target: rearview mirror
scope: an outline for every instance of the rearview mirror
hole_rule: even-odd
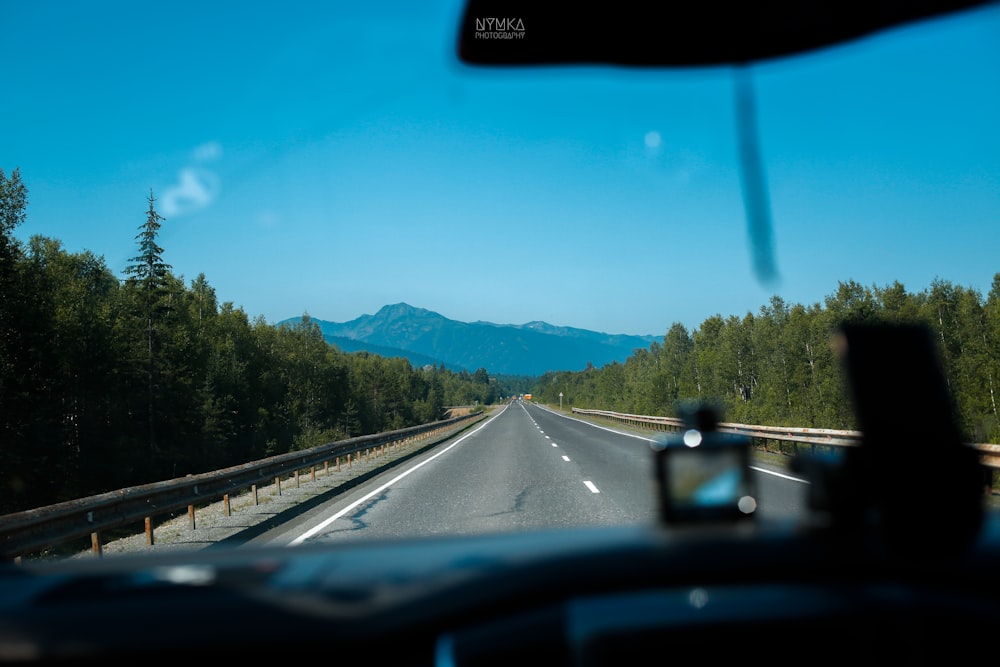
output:
[[[856,39],[881,30],[986,4],[987,0],[924,0],[920,2],[900,2],[892,0],[771,0],[765,3],[748,0],[724,0],[649,4],[635,0],[622,0],[592,8],[569,2],[511,2],[504,0],[468,0],[459,30],[458,53],[462,62],[473,66],[602,64],[649,67],[686,67],[741,64],[802,53]]]

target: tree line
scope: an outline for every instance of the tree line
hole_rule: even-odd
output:
[[[969,441],[1000,442],[1000,425],[996,394],[1000,380],[1000,277],[995,274],[989,295],[939,279],[920,292],[908,292],[899,281],[884,287],[862,285],[854,281],[839,282],[836,291],[814,305],[789,304],[776,295],[756,312],[741,317],[714,315],[692,330],[677,322],[649,349],[638,349],[625,361],[577,372],[553,372],[543,375],[534,391],[536,398],[552,405],[561,401],[565,407],[604,409],[629,413],[673,416],[680,402],[696,400],[715,402],[727,422],[839,429],[857,429],[842,368],[831,343],[840,323],[855,322],[923,324],[932,330],[960,425]]]
[[[447,405],[491,404],[507,391],[484,370],[455,372],[436,366],[414,368],[406,359],[382,357],[363,352],[346,353],[327,343],[307,314],[293,326],[272,325],[227,302],[221,303],[203,273],[188,283],[173,273],[157,240],[162,218],[156,210],[153,192],[136,240],[137,250],[120,280],[93,252],[68,252],[58,240],[36,235],[24,244],[13,235],[27,215],[28,191],[17,168],[8,176],[0,169],[0,483],[0,515],[119,488],[213,470],[327,442],[440,420]]]

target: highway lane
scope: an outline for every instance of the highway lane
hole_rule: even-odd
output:
[[[649,439],[597,426],[591,423],[562,415],[532,404],[527,404],[522,407],[545,438],[575,465],[581,476],[591,482],[607,502],[622,509],[623,522],[632,523],[652,522],[656,520],[653,452]]]
[[[535,405],[529,405],[530,414],[554,437],[564,442],[564,447],[576,450],[577,459],[594,465],[594,477],[601,479],[605,492],[632,496],[622,502],[634,505],[654,493],[652,487],[646,487],[644,482],[652,483],[652,462],[650,446],[653,440],[652,436],[628,433],[575,418]],[[752,468],[758,492],[758,516],[770,519],[801,518],[806,514],[806,482],[800,477],[791,474],[777,466],[755,461]]]
[[[514,403],[484,423],[437,448],[385,472],[341,496],[254,540],[258,543],[294,544],[309,542],[329,542],[437,535],[458,535],[572,526],[641,524],[656,521],[650,439],[599,426],[530,404]],[[790,515],[801,511],[804,484],[759,471],[762,516]]]

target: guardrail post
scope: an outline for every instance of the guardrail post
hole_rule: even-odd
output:
[[[294,479],[296,488],[300,488],[300,479],[299,470],[295,470],[294,475]]]
[[[193,504],[188,506],[188,510],[190,522],[190,527],[193,531],[196,529],[195,508]]]
[[[257,485],[252,483],[251,487],[251,491],[254,505],[257,506],[259,505]]]
[[[316,466],[314,465],[312,466],[311,467],[311,481],[314,482],[316,481]]]
[[[145,533],[146,537],[146,542],[147,546],[154,546],[154,534],[152,518],[147,516],[144,520]]]
[[[279,476],[276,476],[275,479],[276,495],[280,496],[281,494],[281,481]]]
[[[99,532],[91,532],[92,550],[95,556],[100,557],[103,555],[103,551]]]
[[[231,516],[231,510],[229,494],[224,494],[223,498],[224,510],[224,515],[228,517]]]
[[[324,464],[324,476],[327,477],[329,476],[329,461],[325,459]]]

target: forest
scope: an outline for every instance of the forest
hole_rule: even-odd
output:
[[[833,344],[841,322],[918,324],[929,328],[933,336],[959,425],[970,443],[1000,442],[996,390],[1000,365],[1000,274],[995,275],[988,295],[938,279],[920,292],[911,292],[898,282],[882,287],[843,281],[821,304],[789,304],[776,295],[756,313],[709,317],[693,330],[675,322],[661,340],[644,349],[637,349],[626,361],[570,373],[558,372],[544,374],[535,389],[535,398],[548,404],[562,404],[566,407],[594,408],[637,414],[674,416],[681,402],[706,401],[714,403],[725,421],[750,424],[839,429],[857,429],[843,371]],[[887,405],[906,407],[906,395],[887,398]]]
[[[218,299],[203,273],[186,284],[168,265],[169,252],[157,244],[162,221],[150,192],[146,217],[137,224],[136,252],[120,279],[92,252],[69,253],[58,240],[36,235],[24,244],[13,232],[27,218],[28,190],[16,168],[9,176],[0,170],[0,478],[0,515],[125,487],[213,470],[345,438],[441,420],[446,406],[489,404],[512,391],[485,370],[454,372],[441,367],[414,368],[406,359],[382,357],[362,352],[346,353],[328,344],[307,314],[293,326],[276,326]]]
[[[842,281],[823,303],[789,304],[776,295],[756,313],[710,317],[693,330],[675,322],[661,340],[619,362],[572,372],[549,372],[538,378],[491,376],[485,368],[457,373],[440,366],[413,367],[409,361],[362,352],[346,353],[327,343],[307,314],[292,326],[271,324],[219,299],[203,273],[187,283],[173,273],[157,237],[162,221],[150,191],[145,220],[137,220],[136,253],[119,278],[92,252],[68,252],[58,240],[38,235],[20,242],[13,232],[27,217],[28,191],[18,171],[0,175],[0,515],[124,487],[213,470],[340,439],[435,421],[452,405],[487,405],[512,394],[532,392],[536,402],[671,417],[681,401],[706,400],[717,403],[724,420],[744,423],[842,429],[855,429],[852,407],[831,341],[842,321],[923,323],[933,332],[961,426],[970,442],[1000,442],[996,389],[1000,351],[1000,274],[995,275],[989,295],[939,279],[917,293],[897,282],[881,287]]]

